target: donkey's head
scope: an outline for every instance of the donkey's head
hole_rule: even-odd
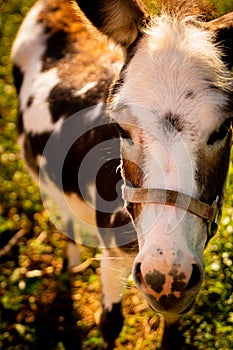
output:
[[[125,64],[118,79],[112,87],[109,98],[109,107],[111,118],[118,124],[121,140],[122,174],[124,181],[123,196],[138,235],[139,253],[134,263],[133,274],[136,284],[146,296],[150,305],[156,310],[163,313],[179,314],[185,312],[193,302],[203,280],[202,254],[209,237],[216,229],[216,217],[222,202],[225,181],[228,169],[231,141],[232,107],[230,97],[232,90],[232,80],[230,71],[233,62],[232,55],[233,15],[229,14],[217,20],[205,23],[198,21],[197,18],[184,15],[184,11],[171,15],[171,11],[153,19],[149,17],[145,9],[137,0],[96,1],[77,1],[81,9],[93,24],[123,48],[125,55]],[[221,46],[216,45],[221,39]]]

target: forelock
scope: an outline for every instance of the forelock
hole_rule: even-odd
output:
[[[214,35],[209,31],[201,29],[200,24],[195,17],[191,17],[189,16],[182,19],[165,15],[155,18],[153,25],[145,30],[145,34],[147,35],[147,44],[152,51],[159,54],[161,51],[168,52],[179,52],[183,54],[187,62],[193,61],[196,65],[198,65],[201,71],[205,72],[204,77],[209,80],[212,85],[223,90],[232,90],[232,80],[228,70],[222,60],[222,53],[221,48],[214,44]]]

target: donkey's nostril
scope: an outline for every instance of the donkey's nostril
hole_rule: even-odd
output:
[[[201,274],[199,269],[197,265],[196,264],[192,264],[192,273],[189,281],[186,287],[185,288],[186,291],[191,289],[200,283],[201,278]]]
[[[139,286],[141,286],[142,282],[143,278],[142,280],[141,268],[141,264],[140,262],[136,264],[134,273],[134,277],[135,283]]]

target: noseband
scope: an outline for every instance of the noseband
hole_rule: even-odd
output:
[[[169,205],[178,207],[183,209],[207,221],[208,227],[208,233],[211,237],[216,233],[220,219],[221,215],[220,216],[222,201],[218,195],[211,205],[179,192],[171,190],[160,189],[142,188],[135,188],[126,186],[122,186],[122,195],[124,200],[130,203],[153,203]]]

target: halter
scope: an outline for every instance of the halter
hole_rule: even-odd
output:
[[[132,203],[153,203],[169,205],[175,206],[183,209],[201,218],[206,220],[208,225],[208,233],[211,238],[215,233],[216,233],[221,216],[221,211],[222,201],[218,195],[211,205],[179,192],[171,190],[159,189],[135,188],[126,186],[122,186],[122,196],[125,201]]]

